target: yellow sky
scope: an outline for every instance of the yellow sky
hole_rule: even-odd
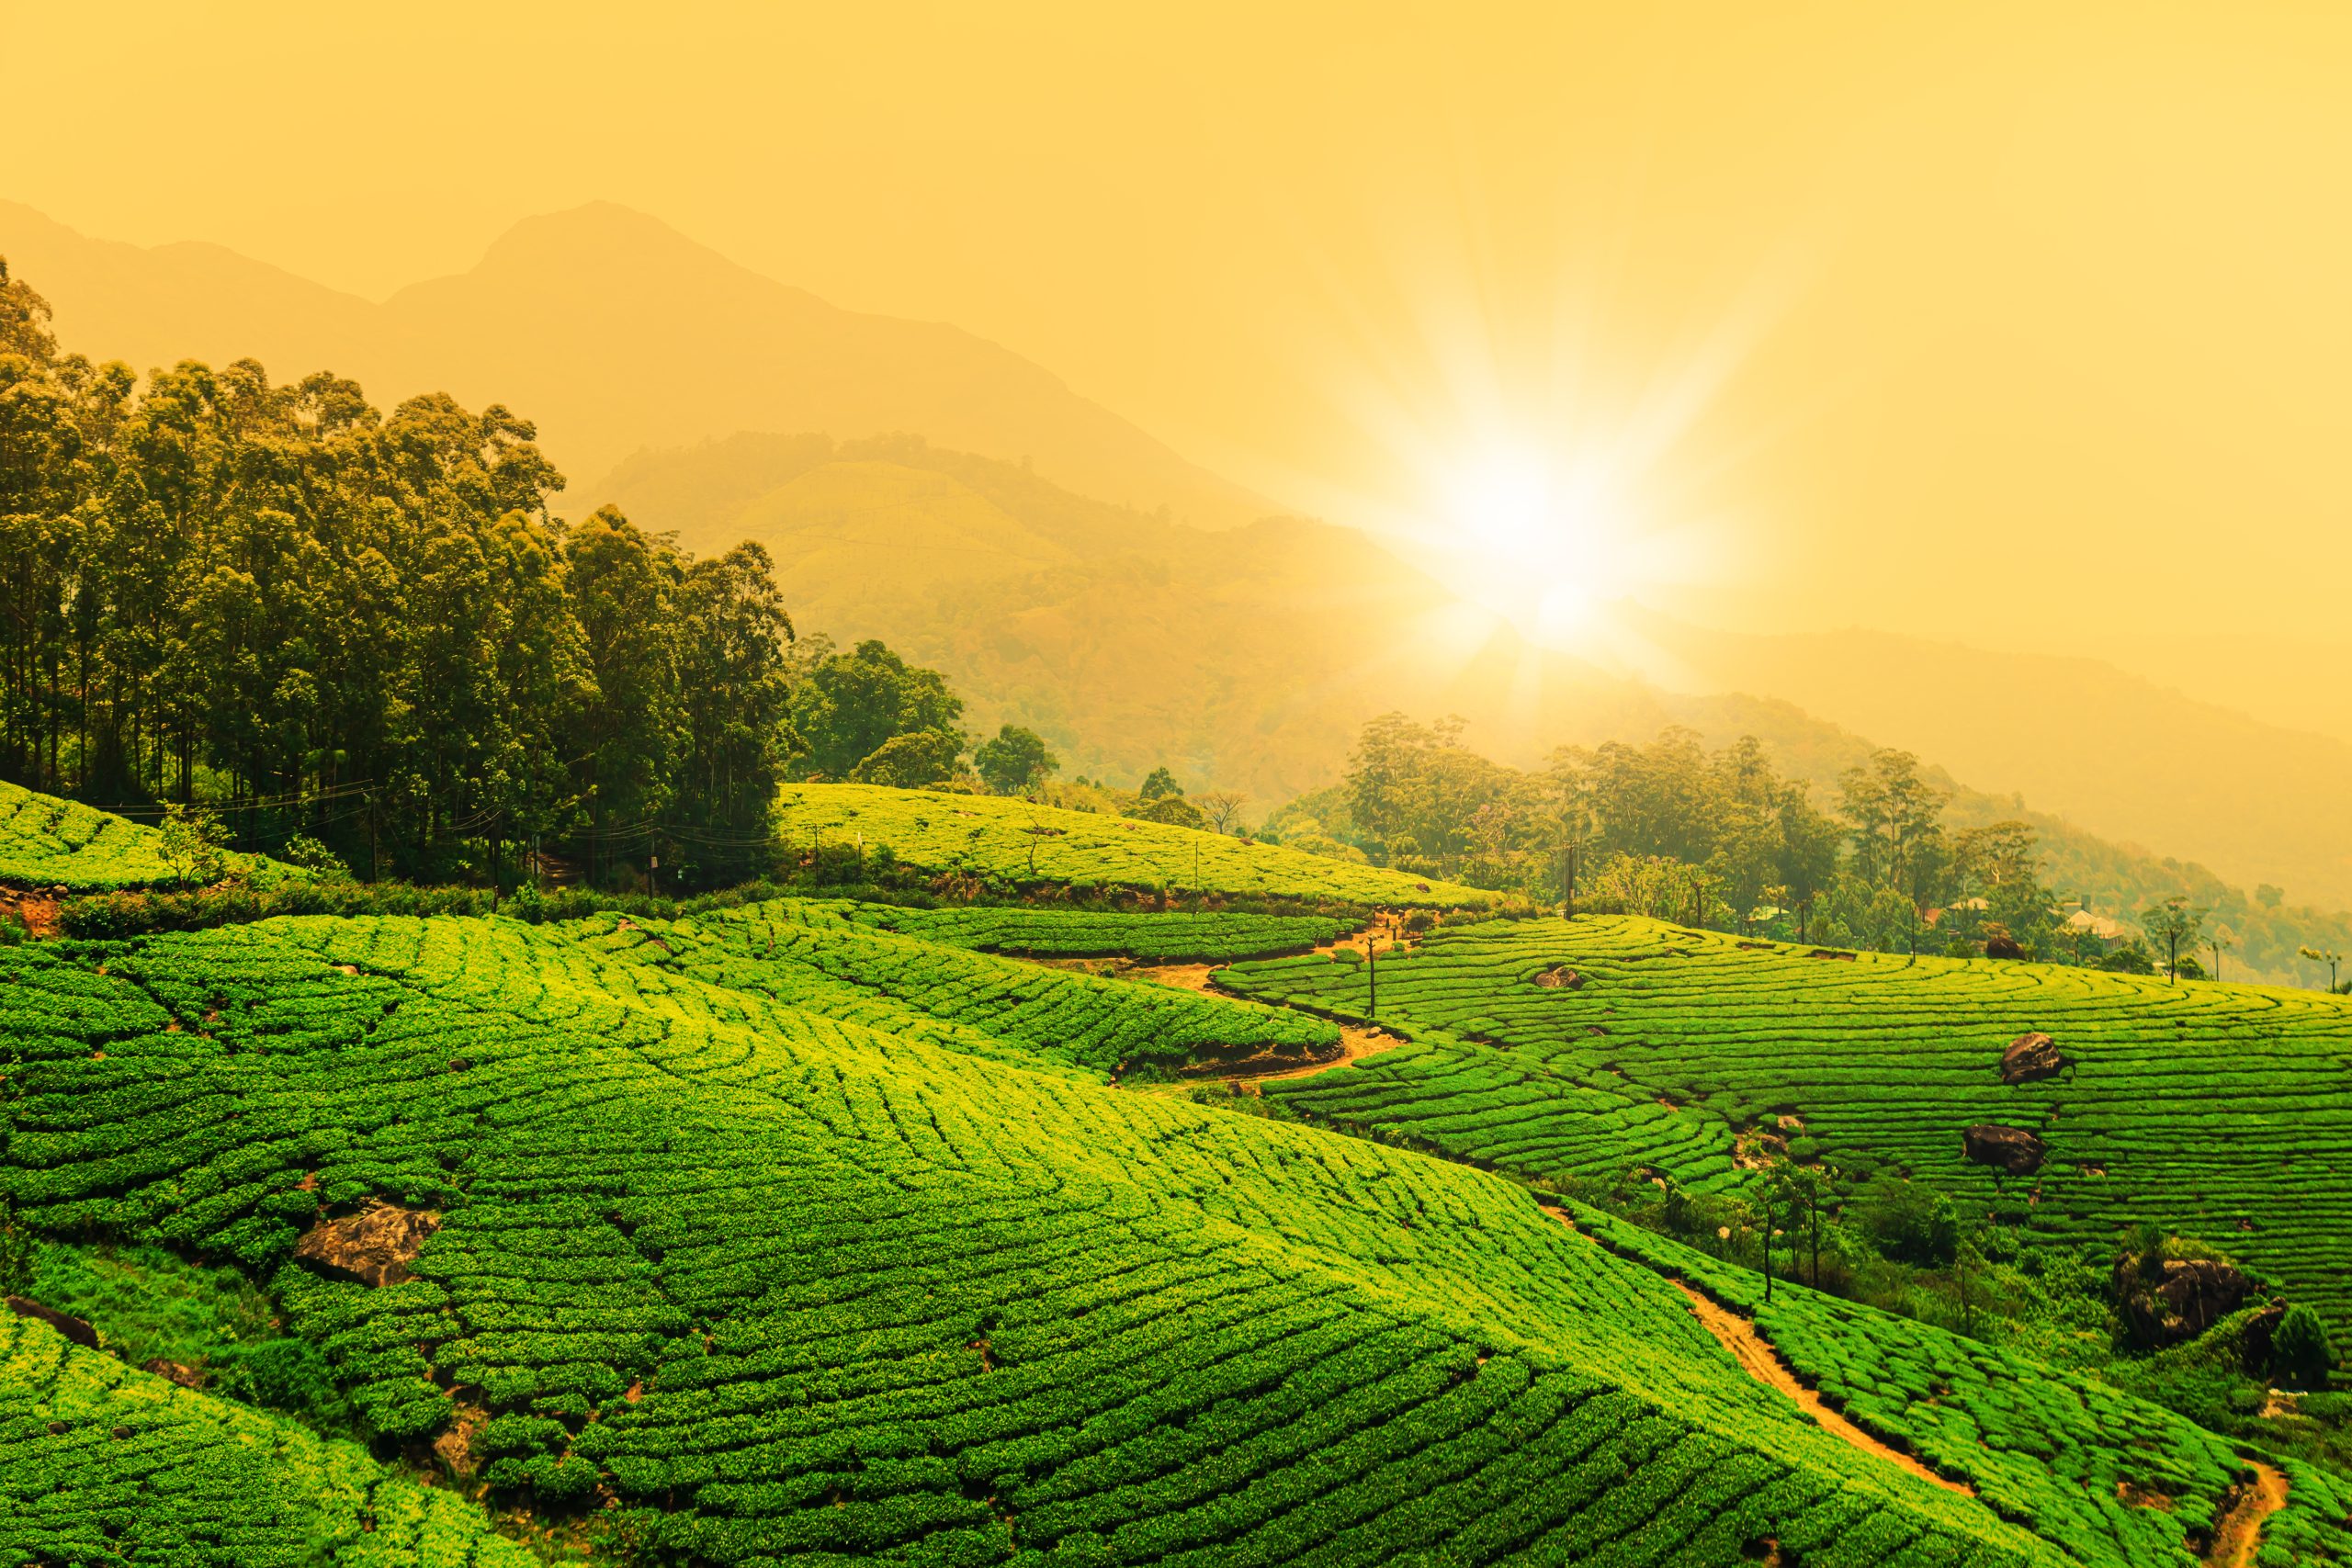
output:
[[[1396,527],[1442,514],[1488,453],[1536,451],[1596,485],[1593,555],[1622,563],[1606,582],[1715,621],[1774,630],[1863,624],[1988,643],[2092,650],[2162,673],[2181,639],[2210,633],[2257,661],[2283,637],[2335,646],[2352,560],[2352,7],[2230,6],[65,6],[0,3],[13,125],[0,193],[107,238],[210,240],[369,297],[469,264],[515,217],[605,197],[647,210],[749,265],[848,306],[955,321],[1019,349],[1215,468],[1333,518]],[[2191,681],[2242,681],[2219,653]]]

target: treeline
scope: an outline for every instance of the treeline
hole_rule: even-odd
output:
[[[1287,844],[1527,895],[1539,903],[1628,913],[1821,943],[1893,951],[2000,953],[2079,962],[2111,962],[2113,949],[2130,949],[2125,965],[2145,963],[2145,951],[2064,923],[2042,875],[2033,828],[2017,820],[1951,831],[1943,821],[1945,798],[1909,753],[1884,750],[1844,776],[1837,801],[1816,805],[1807,785],[1779,774],[1754,737],[1710,752],[1690,731],[1670,728],[1651,742],[1559,749],[1539,771],[1507,768],[1462,746],[1458,719],[1426,726],[1392,713],[1364,727],[1343,784],[1295,803],[1268,825]]]
[[[569,526],[548,511],[563,480],[535,446],[533,426],[500,406],[472,413],[441,394],[411,399],[385,416],[350,382],[323,373],[279,387],[251,360],[217,371],[188,362],[141,383],[128,367],[58,352],[40,298],[0,267],[0,773],[31,786],[135,811],[163,800],[212,803],[243,847],[272,848],[295,830],[324,840],[356,870],[431,880],[470,875],[533,843],[571,852],[592,876],[672,837],[688,868],[722,879],[763,858],[775,786],[794,748],[787,715],[792,630],[764,552],[752,544],[698,561],[608,510]]]

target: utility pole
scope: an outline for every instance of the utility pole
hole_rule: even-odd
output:
[[[1376,936],[1377,921],[1375,918],[1373,928],[1367,931],[1366,949],[1369,991],[1367,1017],[1370,1021],[1377,1022],[1377,961]]]

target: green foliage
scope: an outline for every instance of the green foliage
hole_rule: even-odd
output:
[[[1741,1163],[1739,1138],[1763,1112],[1793,1117],[1849,1199],[1877,1171],[1899,1172],[1973,1222],[1981,1215],[2051,1248],[2112,1250],[2143,1221],[2174,1235],[2225,1238],[2246,1267],[2340,1330],[2352,1324],[2352,1100],[2338,1066],[2352,1004],[2317,993],[2213,984],[2185,987],[2071,967],[1976,960],[1834,954],[1806,946],[1744,946],[1736,939],[1630,918],[1449,926],[1380,966],[1380,1020],[1414,1042],[1341,1073],[1267,1086],[1317,1120],[1424,1139],[1452,1155],[1560,1183],[1611,1179],[1630,1165],[1649,1169],[1698,1195],[1745,1198],[1756,1179]],[[1312,957],[1238,963],[1221,979],[1238,994],[1361,1015],[1367,1000],[1362,974]],[[2046,1142],[2045,1163],[2030,1177],[2010,1177],[1964,1157],[1964,1130],[1979,1122],[2023,1127]],[[2059,1077],[2009,1087],[1996,1071],[2007,1043],[2028,1031],[2048,1032],[2075,1066]],[[1540,987],[1535,977],[1564,968],[1578,985]],[[1945,1247],[1924,1230],[1913,1256],[1938,1258]]]
[[[1348,922],[1330,917],[1214,913],[1115,913],[1015,907],[921,909],[845,903],[823,907],[856,922],[920,938],[924,942],[1032,957],[1120,957],[1148,964],[1220,963],[1306,951],[1338,939],[1350,929]]]
[[[1184,792],[1167,767],[1162,765],[1154,768],[1138,787],[1137,794],[1142,800],[1154,801],[1170,797],[1182,797]]]
[[[879,641],[866,640],[846,654],[831,652],[830,643],[818,638],[804,660],[804,671],[790,697],[789,719],[801,749],[794,776],[843,779],[894,738],[931,732],[953,734],[963,707],[937,671],[910,666]],[[943,775],[935,773],[917,782],[929,783]]]
[[[1000,794],[1017,794],[1042,781],[1046,776],[1059,770],[1060,762],[1050,751],[1042,738],[1026,728],[1005,723],[995,737],[980,744],[974,751],[974,768],[989,787]]]
[[[886,845],[902,864],[931,874],[1002,887],[1048,882],[1083,890],[1125,889],[1151,896],[1175,891],[1399,907],[1496,907],[1505,900],[1495,893],[1315,857],[1286,847],[986,795],[917,792],[849,784],[786,784],[777,805],[778,832],[788,844],[847,845],[862,835],[870,853]]]
[[[2299,1388],[2324,1389],[2335,1354],[2324,1319],[2309,1306],[2290,1306],[2273,1332],[2270,1355],[2271,1374]]]
[[[451,1384],[491,1417],[475,1437],[492,1489],[557,1517],[608,1489],[666,1552],[715,1562],[808,1556],[1098,1562],[1148,1540],[1153,1556],[1265,1565],[1408,1550],[1485,1562],[1535,1550],[1572,1561],[1629,1540],[1647,1560],[1729,1568],[1768,1535],[1826,1562],[1873,1542],[1908,1541],[1917,1561],[2002,1565],[2065,1561],[1981,1504],[1908,1479],[1803,1421],[1719,1354],[1659,1274],[1589,1245],[1497,1177],[1266,1118],[1111,1089],[1058,1063],[1082,997],[1164,1037],[1192,1016],[1272,1017],[1186,992],[1082,979],[875,931],[825,912],[766,907],[682,922],[294,919],[80,950],[49,944],[0,956],[19,1009],[0,1024],[25,1060],[25,1110],[49,1131],[11,1146],[0,1177],[44,1227],[164,1235],[269,1271],[293,1331],[319,1350],[371,1431],[424,1438],[452,1419]],[[280,1262],[316,1208],[376,1193],[444,1214],[405,1283],[372,1290]],[[27,1415],[0,1461],[45,1488],[76,1449]],[[305,1467],[281,1462],[280,1488],[315,1485]]]
[[[72,1345],[45,1325],[0,1313],[0,1561],[48,1563],[235,1564],[237,1568],[308,1568],[326,1561],[356,1568],[531,1568],[537,1560],[525,1546],[499,1538],[481,1511],[452,1491],[427,1486],[379,1464],[356,1442],[323,1439],[293,1420],[175,1385],[107,1355]]]
[[[307,835],[297,834],[281,846],[276,858],[289,865],[318,877],[340,881],[350,881],[349,869],[334,852],[321,841]]]
[[[791,637],[766,557],[754,546],[694,562],[608,508],[568,527],[548,510],[564,481],[536,447],[534,426],[501,406],[469,412],[441,393],[412,398],[385,415],[352,383],[323,373],[278,386],[251,359],[217,369],[187,361],[140,381],[128,367],[54,355],[52,345],[0,371],[8,460],[0,466],[0,553],[12,604],[0,635],[0,775],[61,795],[190,803],[157,841],[163,870],[126,867],[106,886],[218,880],[225,843],[259,851],[298,831],[324,838],[345,864],[429,877],[481,867],[503,841],[581,833],[582,849],[609,849],[617,830],[673,812],[724,851],[760,837],[786,746],[784,646]],[[29,304],[10,307],[27,344],[46,341]],[[201,830],[205,802],[223,809],[231,833]]]
[[[1208,831],[1209,823],[1203,812],[1180,795],[1165,795],[1149,800],[1128,814],[1133,819],[1198,831]]]
[[[34,1288],[37,1248],[36,1239],[18,1219],[13,1204],[0,1198],[0,1295],[29,1295]]]
[[[218,849],[217,825],[203,814],[165,816],[167,833],[75,803],[0,781],[0,881],[34,887],[62,886],[85,892],[186,885],[200,868],[220,874],[232,871],[249,881],[266,883],[284,869],[253,857],[224,852]]]
[[[945,782],[953,774],[963,739],[956,732],[941,729],[925,729],[889,737],[849,772],[850,782],[916,790]]]
[[[1942,1266],[1953,1262],[1961,1244],[1958,1215],[1949,1196],[1894,1176],[1882,1173],[1865,1185],[1858,1195],[1858,1218],[1865,1232],[1883,1253],[1898,1260],[1919,1265]]]

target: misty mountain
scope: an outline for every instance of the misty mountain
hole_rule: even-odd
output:
[[[984,733],[1009,720],[1038,728],[1065,761],[1065,771],[1130,784],[1162,763],[1193,784],[1245,789],[1262,808],[1334,782],[1363,720],[1393,708],[1423,717],[1461,714],[1467,744],[1514,765],[1534,765],[1557,745],[1645,738],[1671,724],[1690,727],[1712,748],[1752,733],[1826,805],[1837,799],[1836,779],[1890,737],[1828,720],[1727,676],[1725,692],[1688,691],[1529,646],[1501,625],[1469,615],[1431,581],[1351,531],[1286,518],[1210,534],[1072,494],[1021,468],[902,438],[842,444],[823,437],[741,434],[681,450],[639,454],[581,499],[609,502],[702,555],[752,538],[770,549],[799,628],[846,642],[872,636],[946,673],[968,704],[967,727]],[[2063,818],[2033,797],[1969,786],[2011,784],[2010,774],[1962,762],[1920,744],[1959,827],[2023,816],[2040,829],[2053,887],[2124,916],[2174,891],[2233,909],[2245,900],[2212,871],[2098,836],[2091,805]],[[2316,902],[2323,890],[2308,876],[2295,889]]]
[[[1073,488],[1211,527],[1227,526],[1274,512],[1274,505],[1201,468],[1016,353],[950,325],[850,311],[742,267],[647,216],[605,202],[522,220],[494,243],[470,271],[407,287],[380,305],[322,287],[212,244],[177,243],[148,248],[85,237],[20,205],[0,202],[0,255],[52,302],[62,339],[96,358],[121,358],[141,369],[194,357],[216,364],[254,356],[282,381],[324,367],[355,378],[384,407],[417,391],[446,390],[471,407],[500,401],[537,421],[548,453],[573,479],[603,472],[642,446],[674,446],[749,428],[822,430],[845,439],[908,430],[948,446],[1031,464]]]
[[[2185,695],[2091,658],[1993,651],[1862,629],[1776,637],[1713,632],[1654,616],[1635,623],[1663,658],[1649,672],[1679,691],[1765,691],[1877,739],[1934,759],[1964,778],[1998,782],[2046,811],[2088,825],[2102,834],[2206,863],[2235,883],[2274,883],[2297,898],[2333,908],[2352,906],[2352,821],[2341,804],[2352,795],[2352,747],[2338,739],[2279,727]]]

